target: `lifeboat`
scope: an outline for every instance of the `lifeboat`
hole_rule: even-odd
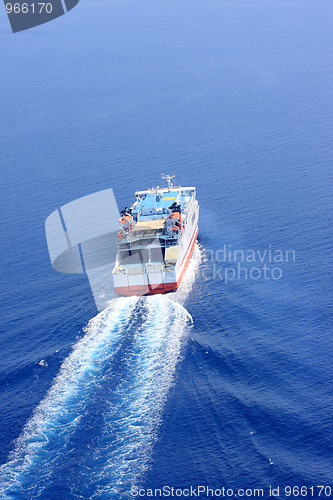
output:
[[[131,215],[127,214],[126,214],[122,216],[121,216],[119,220],[120,223],[123,224],[127,224],[132,222],[133,218]]]
[[[119,222],[122,231],[123,231],[127,230],[133,226],[133,217],[129,214],[126,213],[120,217]],[[119,234],[118,235],[119,237]]]
[[[170,216],[171,219],[179,219],[177,220],[181,221],[181,216],[180,212],[172,212]]]

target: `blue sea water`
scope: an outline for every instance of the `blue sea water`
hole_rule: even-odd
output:
[[[1,298],[0,497],[15,499],[127,499],[132,486],[142,487],[143,498],[149,498],[149,490],[166,486],[183,489],[202,486],[229,489],[231,498],[240,498],[239,488],[263,488],[263,498],[270,498],[269,487],[280,488],[276,498],[287,498],[285,486],[306,486],[308,498],[319,498],[318,485],[333,485],[332,372],[331,302],[332,190],[332,1],[314,0],[82,0],[70,13],[44,26],[13,35],[1,11],[1,154]],[[159,184],[162,173],[175,172],[179,183],[196,186],[200,209],[199,242],[180,291],[164,296],[115,299],[107,310],[97,314],[87,278],[56,273],[50,265],[44,232],[44,219],[61,205],[92,192],[112,187],[120,208],[132,201],[134,191]],[[228,250],[256,251],[255,262],[238,262],[228,259]],[[198,497],[213,498],[207,491]],[[265,279],[262,266],[270,268]],[[296,490],[289,498],[299,498]]]

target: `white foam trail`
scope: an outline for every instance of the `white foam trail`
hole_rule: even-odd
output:
[[[85,329],[85,336],[75,345],[71,354],[66,358],[61,367],[60,372],[46,396],[38,406],[17,440],[8,462],[0,467],[0,491],[7,497],[6,490],[12,485],[18,486],[23,478],[36,463],[39,452],[46,448],[52,434],[63,433],[64,422],[66,422],[66,434],[79,424],[79,417],[83,410],[78,411],[78,407],[83,404],[82,397],[85,390],[90,382],[89,376],[100,369],[106,358],[110,358],[116,351],[117,345],[121,339],[121,335],[133,311],[133,307],[137,301],[137,297],[115,299],[107,309],[103,311],[90,321]],[[73,415],[73,420],[67,418]]]
[[[119,403],[115,405],[110,405],[104,415],[105,427],[105,437],[99,441],[100,447],[94,454],[94,458],[99,464],[104,462],[103,470],[97,472],[92,480],[97,487],[91,498],[108,498],[112,497],[121,498],[127,497],[132,484],[137,484],[141,475],[147,470],[152,447],[155,441],[164,403],[174,378],[176,365],[180,358],[183,338],[186,327],[192,319],[188,312],[180,305],[170,300],[167,296],[156,295],[145,299],[148,310],[148,317],[137,334],[131,355],[129,372],[123,382],[118,386],[117,391]],[[108,484],[103,487],[98,487],[99,484]]]
[[[183,306],[195,280],[195,276],[202,259],[202,248],[197,244],[185,275],[177,292],[165,296],[157,295],[145,298],[148,314],[145,322],[137,333],[130,361],[131,370],[129,375],[117,389],[119,404],[115,406],[111,405],[104,416],[106,433],[104,440],[100,440],[100,447],[93,457],[100,463],[105,462],[102,472],[98,472],[93,480],[97,487],[91,498],[127,498],[132,485],[138,485],[140,478],[149,466],[151,451],[157,436],[157,430],[161,419],[163,407],[173,381],[177,364],[180,359],[187,325],[192,322],[192,317]],[[116,447],[108,445],[111,435],[115,439]],[[99,488],[98,484],[108,484]]]

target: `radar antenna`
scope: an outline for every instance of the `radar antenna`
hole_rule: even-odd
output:
[[[173,187],[173,178],[175,178],[175,177],[174,173],[173,175],[166,175],[162,174],[162,179],[166,179],[167,180],[169,189]]]

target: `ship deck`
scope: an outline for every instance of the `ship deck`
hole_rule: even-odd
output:
[[[176,202],[183,210],[187,203],[191,198],[190,193],[193,188],[173,188],[170,190],[157,189],[156,191],[151,190],[137,193],[140,197],[133,208],[132,213],[135,214],[140,214],[140,221],[144,216],[144,220],[148,220],[160,218],[172,204]]]

